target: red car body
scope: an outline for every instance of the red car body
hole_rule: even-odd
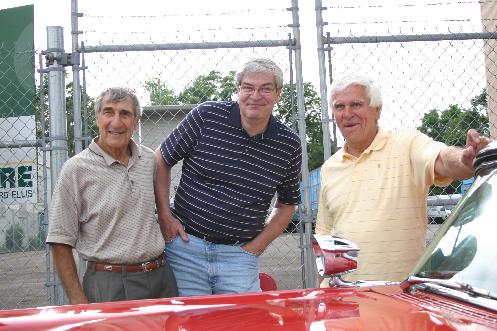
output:
[[[225,295],[164,299],[129,301],[0,311],[0,330],[234,330],[238,331],[249,330],[267,331],[272,330],[374,330],[390,331],[413,330],[497,330],[497,312],[433,294],[419,291],[412,293],[405,293],[399,285],[390,285],[359,288],[334,288],[263,292],[251,294]]]

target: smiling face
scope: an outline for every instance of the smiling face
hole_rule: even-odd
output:
[[[101,110],[97,114],[96,119],[99,130],[99,137],[97,143],[104,151],[116,159],[120,159],[127,154],[128,145],[135,129],[138,123],[138,117],[135,112],[131,98],[129,97],[121,101],[113,102],[106,97],[102,102]]]
[[[278,101],[281,93],[281,89],[278,89],[273,75],[269,73],[252,73],[244,76],[239,86],[238,93],[242,126],[247,130],[247,126],[254,127],[265,129],[268,124],[271,114],[275,105]]]
[[[349,153],[353,155],[358,156],[370,145],[377,133],[378,129],[377,125],[380,115],[380,107],[370,107],[370,100],[365,87],[358,85],[351,85],[342,91],[334,93],[332,100],[332,110],[335,116],[336,122],[342,135],[346,140]]]

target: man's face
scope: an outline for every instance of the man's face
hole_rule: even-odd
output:
[[[242,123],[245,121],[267,123],[275,105],[279,101],[281,90],[276,88],[276,86],[273,75],[266,73],[255,73],[255,74],[244,75],[238,90],[239,103]]]
[[[352,85],[341,92],[335,93],[333,98],[332,109],[335,116],[336,122],[342,135],[350,146],[360,150],[361,152],[367,148],[373,140],[377,132],[377,122],[381,113],[379,108],[369,106],[371,100],[367,95],[366,88],[358,85]]]
[[[127,147],[138,122],[138,117],[136,117],[131,98],[129,97],[124,100],[116,102],[112,102],[104,98],[101,110],[97,115],[97,125],[99,129],[99,136],[98,143],[101,148],[112,156],[127,151]]]

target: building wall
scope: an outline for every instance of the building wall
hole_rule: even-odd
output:
[[[140,130],[141,143],[150,148],[155,150],[181,121],[195,105],[187,105],[183,106],[162,106],[144,107],[141,121]],[[174,189],[179,183],[181,172],[182,162],[180,162],[172,168],[171,181],[171,196],[173,196]]]

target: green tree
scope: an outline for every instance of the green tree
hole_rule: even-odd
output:
[[[218,71],[213,70],[206,75],[201,75],[186,86],[184,90],[177,94],[167,84],[158,78],[154,78],[145,82],[145,89],[150,93],[150,104],[155,105],[197,104],[209,100],[221,100],[230,101],[236,90],[234,78],[236,72],[230,71],[225,77]]]
[[[310,171],[319,167],[323,164],[324,160],[323,134],[321,116],[321,103],[320,98],[314,87],[309,81],[304,84],[304,102],[305,112],[306,134],[308,157],[308,166]],[[296,100],[296,90],[295,85],[289,84],[284,84],[280,100],[277,105],[277,113],[279,117],[283,122],[297,131],[297,120],[298,118]],[[336,144],[331,142],[332,149],[331,153],[336,152]]]
[[[145,89],[149,92],[150,96],[150,105],[175,105],[178,103],[178,99],[175,94],[174,90],[170,89],[165,82],[161,81],[160,78],[154,78],[145,82]]]
[[[463,108],[458,105],[450,105],[447,109],[440,111],[434,108],[424,115],[421,125],[417,129],[436,140],[443,142],[448,145],[463,146],[466,144],[466,138],[467,132],[470,128],[474,128],[482,134],[489,135],[489,123],[487,115],[487,103],[485,90],[482,93],[474,97],[470,102],[470,108]],[[460,181],[454,181],[447,189],[437,188],[432,188],[432,194],[455,193],[460,186]]]
[[[200,75],[179,94],[178,99],[184,104],[197,104],[205,101],[212,100],[216,101],[223,100],[228,101],[232,100],[232,94],[236,91],[234,78],[235,72],[231,71],[227,76],[223,76],[217,71],[211,71],[206,75]]]

